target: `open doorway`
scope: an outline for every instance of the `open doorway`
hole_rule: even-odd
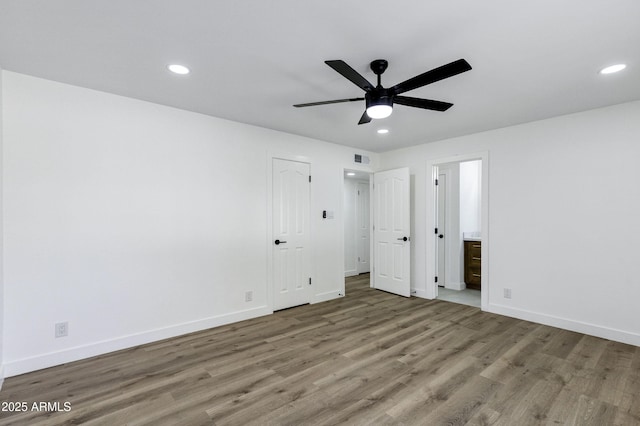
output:
[[[434,276],[433,285],[427,287],[427,297],[479,307],[486,306],[488,298],[487,250],[488,232],[487,208],[486,153],[475,156],[462,156],[430,162],[428,166],[432,171],[432,184],[427,199],[433,203],[427,218],[429,232],[427,236],[428,251],[427,274]]]
[[[410,176],[408,166],[369,174],[364,174],[351,170],[344,170],[344,200],[343,205],[345,238],[344,236],[345,276],[351,276],[367,276],[371,288],[405,297],[411,297],[411,263]]]
[[[371,257],[370,253],[371,239],[370,173],[353,170],[344,170],[343,203],[344,231],[344,270],[345,278],[358,276],[362,279],[366,279],[369,285],[369,275],[371,267]],[[347,292],[348,288],[344,287]]]

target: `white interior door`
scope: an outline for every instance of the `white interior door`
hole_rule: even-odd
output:
[[[358,182],[356,186],[357,195],[356,208],[356,234],[357,272],[359,274],[370,272],[370,211],[369,182]]]
[[[310,167],[308,163],[304,163],[273,158],[272,179],[273,237],[273,274],[274,296],[274,311],[307,303],[310,303],[311,297],[309,202],[310,204]]]
[[[436,242],[437,246],[437,269],[436,274],[437,280],[439,286],[444,286],[446,281],[446,237],[445,233],[446,225],[446,187],[447,183],[446,174],[443,173],[439,174],[436,188],[437,194],[437,215],[436,234],[437,238]]]
[[[408,167],[374,174],[374,258],[373,271],[374,279],[373,284],[375,288],[407,297],[410,295],[410,180]]]

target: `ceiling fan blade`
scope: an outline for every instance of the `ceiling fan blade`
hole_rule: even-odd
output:
[[[463,59],[458,60],[431,70],[400,83],[391,88],[396,94],[402,93],[445,79],[470,70],[472,69],[469,63]]]
[[[293,105],[293,106],[298,108],[300,107],[304,107],[322,105],[340,103],[346,102],[361,101],[365,99],[366,98],[347,98],[349,99],[344,99],[325,101],[308,103],[300,104]]]
[[[365,111],[361,117],[359,123],[358,121],[358,125],[369,123],[372,119],[370,118],[365,109]]]
[[[370,83],[360,74],[342,60],[329,60],[324,62],[346,78],[352,82],[357,86],[366,91],[372,90],[375,87]]]
[[[454,105],[451,103],[433,100],[410,97],[402,96],[394,96],[394,104],[397,104],[425,109],[439,111],[445,111]]]

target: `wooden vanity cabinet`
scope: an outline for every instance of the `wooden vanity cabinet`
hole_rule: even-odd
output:
[[[464,241],[464,281],[467,288],[479,290],[481,289],[481,241]]]

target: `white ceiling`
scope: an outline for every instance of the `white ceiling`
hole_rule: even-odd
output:
[[[338,1],[316,0],[135,0],[1,0],[0,5],[0,66],[4,69],[341,144],[379,152],[633,100],[640,99],[640,0],[542,0],[534,1],[492,0],[431,1],[421,0],[344,0]],[[364,109],[364,101],[296,109],[292,104],[362,96],[364,92],[323,63],[327,60],[342,59],[374,83],[376,79],[367,66],[378,57],[390,61],[382,82],[387,87],[441,65],[464,57],[474,70],[404,94],[452,102],[454,106],[444,114],[397,105],[391,117],[358,126],[358,121]],[[596,72],[605,65],[626,62],[629,68],[617,75],[601,76]],[[176,76],[165,70],[168,63],[181,63],[193,69],[189,76]],[[390,128],[388,135],[377,135],[377,128]]]

